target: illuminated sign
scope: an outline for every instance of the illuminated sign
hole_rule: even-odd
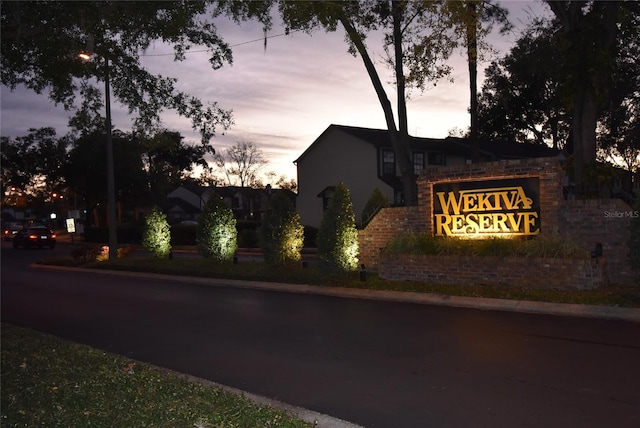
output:
[[[536,235],[540,233],[540,195],[538,178],[523,178],[466,182],[452,182],[434,183],[433,188],[433,215],[435,236],[451,236],[472,238],[521,236]]]

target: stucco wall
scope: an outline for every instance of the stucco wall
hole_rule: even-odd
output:
[[[297,208],[300,215],[302,224],[311,226],[319,227],[323,213],[322,198],[317,197],[319,193],[329,186],[334,186],[340,181],[344,182],[350,192],[356,221],[360,221],[361,214],[368,199],[376,187],[380,188],[385,194],[389,200],[393,201],[393,190],[378,178],[377,160],[377,151],[374,146],[337,129],[332,129],[325,134],[321,143],[313,145],[305,155],[298,160],[298,187]]]

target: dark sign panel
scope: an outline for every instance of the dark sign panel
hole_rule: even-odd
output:
[[[452,236],[474,238],[497,236],[528,236],[540,234],[540,194],[538,178],[522,178],[465,182],[445,182],[433,184],[433,207],[434,235],[439,236]]]

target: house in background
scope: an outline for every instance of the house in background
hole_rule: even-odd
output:
[[[247,220],[260,222],[264,211],[268,208],[271,195],[275,193],[284,193],[292,202],[295,207],[296,201],[296,194],[290,190],[282,189],[273,189],[269,186],[263,189],[236,186],[220,187],[214,187],[191,185],[181,185],[167,195],[163,209],[167,216],[169,223],[175,223],[186,220],[197,220],[205,205],[214,195],[221,197],[228,206],[232,209],[237,220]]]
[[[336,184],[342,180],[350,191],[356,221],[360,222],[363,208],[376,187],[380,188],[387,197],[390,205],[401,206],[403,202],[402,182],[387,130],[372,129],[331,124],[294,162],[297,167],[298,185],[297,208],[303,225],[318,227]],[[454,137],[437,139],[410,137],[409,143],[416,176],[427,168],[460,165],[468,162],[470,150],[469,144],[465,139]],[[541,145],[510,143],[480,142],[479,153],[481,162],[508,159],[554,156],[559,155],[559,151]]]
[[[181,185],[168,194],[163,205],[163,210],[167,216],[168,223],[175,223],[186,220],[197,220],[198,217],[209,198],[214,194],[215,188],[213,187],[193,185]]]

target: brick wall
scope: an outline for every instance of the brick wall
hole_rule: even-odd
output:
[[[380,258],[380,252],[393,237],[402,234],[411,232],[418,233],[425,231],[425,223],[426,219],[420,217],[420,212],[417,207],[398,207],[396,208],[383,208],[371,221],[364,230],[359,230],[359,262],[365,265],[367,269],[376,269]]]
[[[607,284],[607,258],[593,259],[555,259],[508,257],[437,256],[417,255],[385,255],[380,262],[379,268],[381,278],[398,281],[414,281],[444,284],[477,285],[510,286],[543,289],[560,289],[564,288],[593,289]]]
[[[558,158],[537,158],[480,163],[447,168],[428,169],[418,180],[418,195],[419,203],[417,207],[389,208],[382,210],[365,229],[359,232],[360,246],[360,260],[368,269],[379,270],[380,251],[393,236],[409,232],[417,233],[422,232],[433,233],[433,216],[432,195],[433,183],[448,182],[537,177],[540,185],[540,234],[558,234],[578,242],[591,252],[597,243],[601,243],[607,260],[605,275],[612,284],[639,285],[637,277],[630,264],[629,235],[630,216],[634,214],[631,207],[620,200],[564,200],[562,186],[563,170]]]
[[[635,214],[632,208],[623,201],[618,199],[609,199],[603,200],[595,199],[593,200],[573,200],[563,201],[559,211],[559,219],[560,233],[590,250],[594,250],[597,243],[601,243],[603,247],[603,254],[608,260],[608,274],[610,282],[616,284],[638,285],[636,275],[631,266],[629,245],[631,216]]]
[[[432,169],[425,171],[418,181],[418,191],[419,207],[423,217],[428,220],[426,226],[428,234],[433,232],[433,222],[432,187],[433,183],[442,182],[474,181],[481,180],[538,177],[540,185],[540,204],[541,232],[552,233],[557,233],[559,227],[558,222],[558,210],[563,199],[562,183],[563,171],[560,162],[555,158],[537,158],[533,159],[523,159],[471,164],[457,167]]]

